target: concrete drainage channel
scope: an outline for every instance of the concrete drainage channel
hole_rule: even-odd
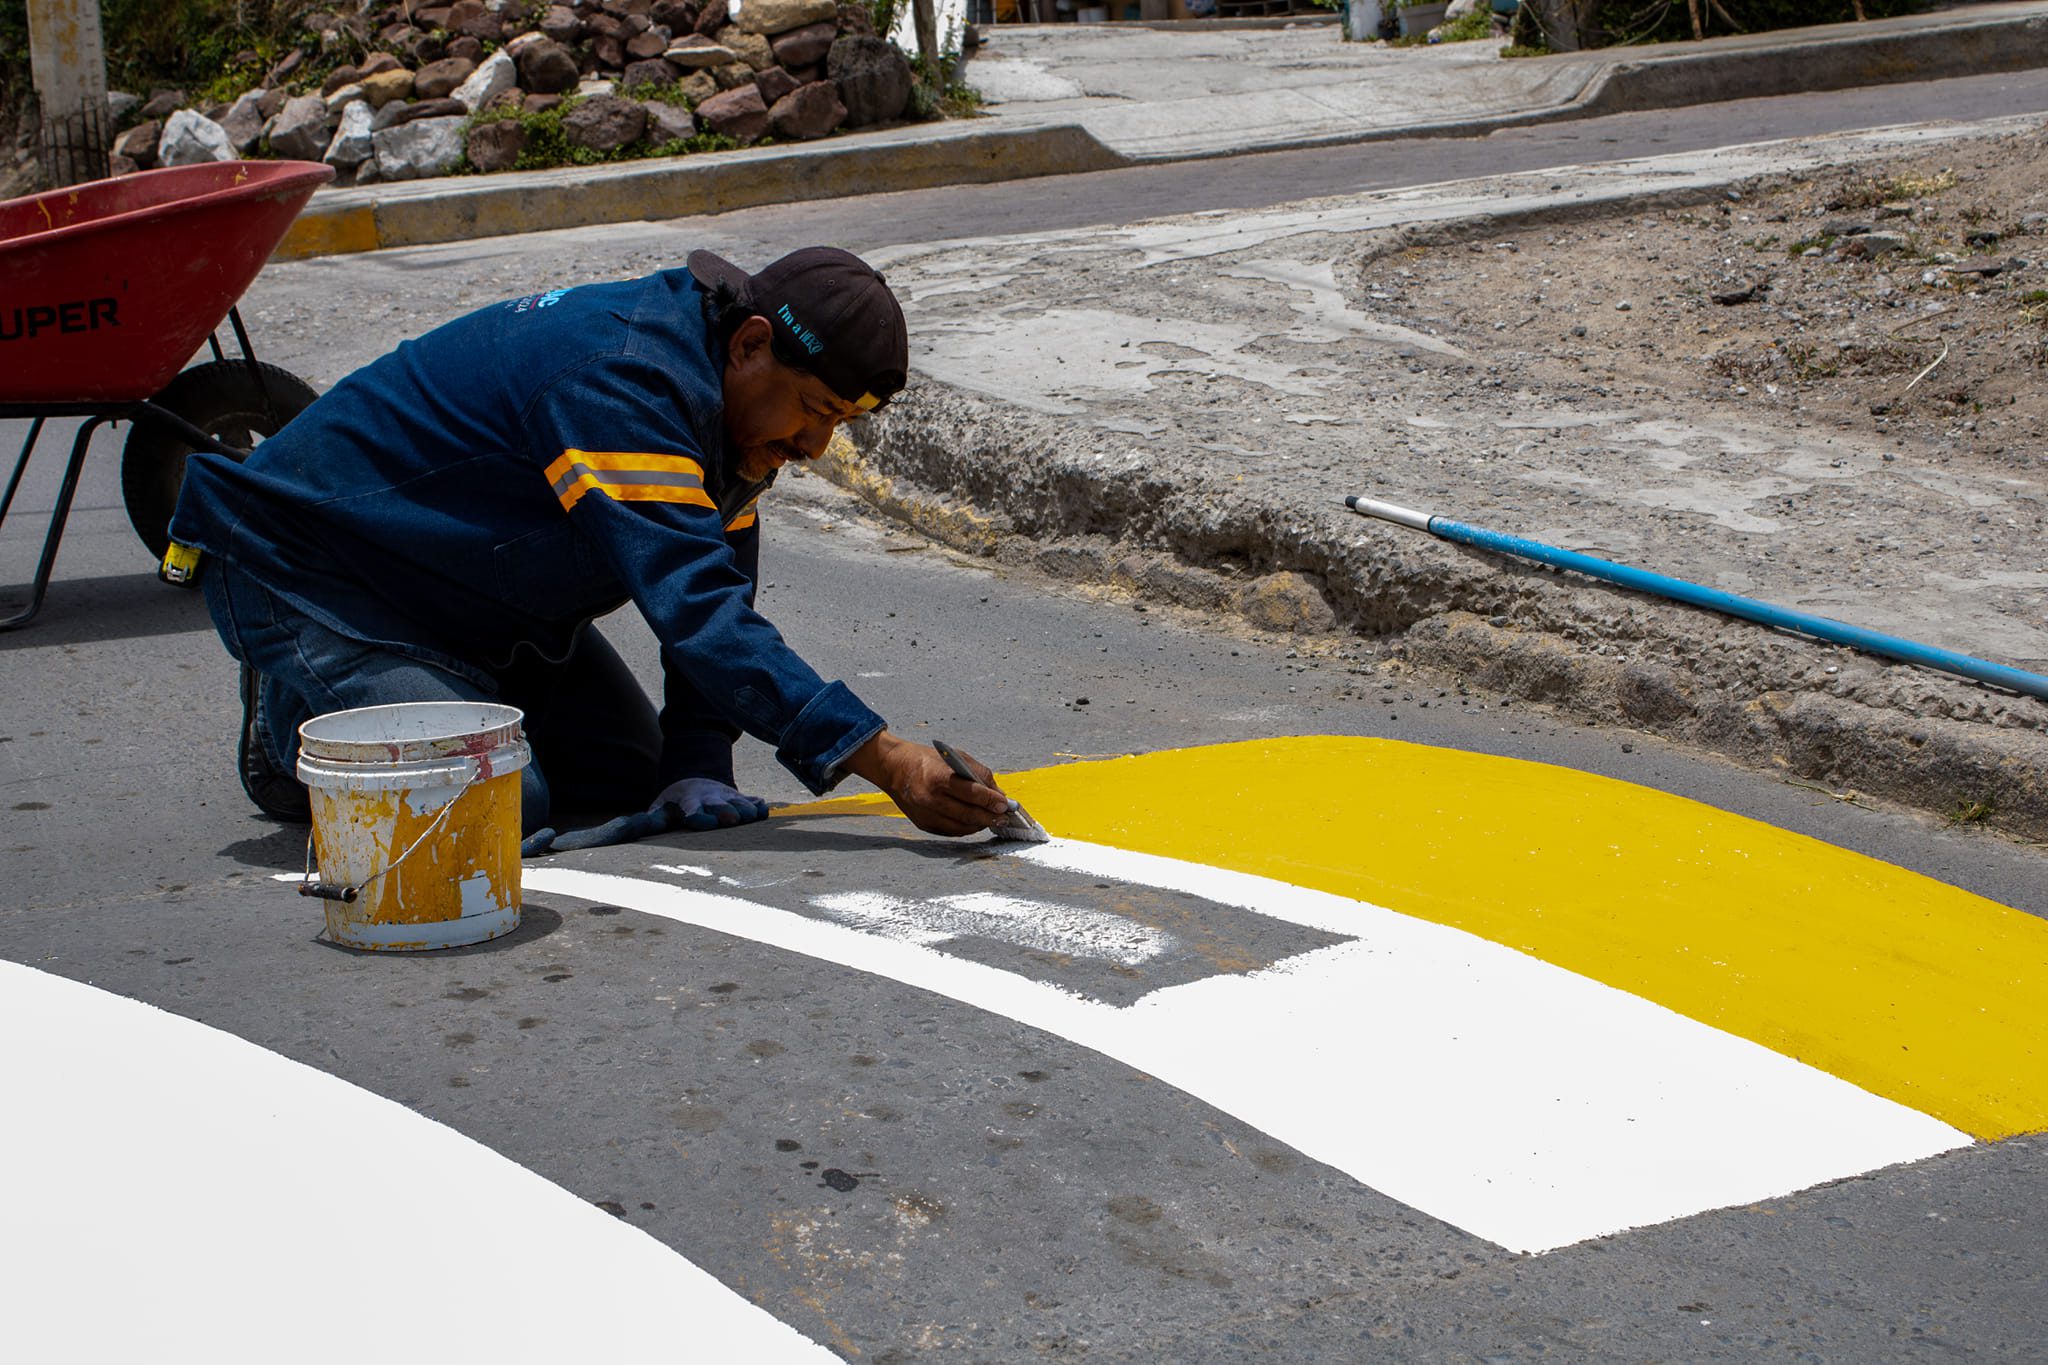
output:
[[[1343,509],[1248,504],[1219,485],[1158,482],[1119,468],[1086,469],[1063,457],[1060,424],[953,393],[925,394],[875,427],[862,451],[843,446],[819,471],[895,519],[955,549],[1080,583],[1104,584],[1203,612],[1237,614],[1256,627],[1315,635],[1342,630],[1367,641],[1379,666],[1407,664],[1573,715],[1682,741],[1840,791],[1887,799],[1952,818],[1988,808],[1992,826],[2031,842],[2048,838],[2048,706],[1924,669],[1902,666],[1389,528],[1339,520]]]

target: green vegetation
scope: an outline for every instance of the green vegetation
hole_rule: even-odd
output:
[[[529,111],[516,104],[499,104],[474,113],[464,127],[465,134],[472,128],[507,121],[518,122],[525,131],[525,142],[514,168],[520,170],[532,170],[570,164],[593,164],[608,159],[632,159],[616,152],[611,158],[569,144],[563,124],[564,116],[581,101],[572,95],[553,108],[541,111]],[[460,172],[473,172],[465,157]]]
[[[978,117],[983,103],[982,95],[972,87],[957,81],[949,82],[937,90],[920,80],[914,81],[909,115],[917,119]]]
[[[142,92],[162,86],[175,86],[197,92],[223,88],[231,70],[257,74],[305,37],[302,19],[320,6],[312,0],[101,0],[101,26],[110,86]],[[26,0],[0,0],[0,58],[10,69],[18,59],[26,80]],[[235,61],[244,54],[254,54],[255,61]]]
[[[1925,198],[1945,192],[1958,182],[1953,171],[1944,170],[1930,175],[1898,174],[1887,176],[1865,176],[1853,180],[1827,201],[1826,208],[1836,211],[1852,211],[1876,207],[1884,203]]]
[[[583,100],[572,95],[550,110],[535,112],[513,104],[500,104],[473,114],[464,126],[465,132],[475,127],[507,121],[517,122],[525,129],[526,140],[513,169],[534,170],[567,165],[592,165],[733,149],[740,145],[734,138],[703,130],[686,139],[671,139],[655,145],[644,139],[604,154],[569,142],[563,120]],[[457,174],[476,174],[465,158]],[[685,103],[677,89],[676,98],[664,102]]]
[[[2044,337],[2048,337],[2048,290],[2037,289],[2027,291],[2019,296],[2019,316],[2021,325],[2044,328]]]
[[[1952,809],[1944,817],[1951,826],[1984,823],[1995,811],[1995,807],[1990,801],[1981,799],[1958,800]]]
[[[641,102],[657,102],[694,111],[695,102],[688,98],[678,83],[661,84],[642,83],[622,86],[615,92],[625,98]]]
[[[1482,40],[1490,36],[1492,27],[1491,7],[1483,6],[1445,24],[1439,31],[1443,42],[1456,42]]]
[[[1438,36],[1437,42],[1452,42],[1469,41],[1487,38],[1491,33],[1492,18],[1489,8],[1481,8],[1440,25],[1434,31]],[[1407,47],[1429,44],[1429,31],[1419,31],[1390,41],[1392,46]]]
[[[737,149],[740,145],[737,140],[725,135],[706,130],[697,133],[686,139],[674,139],[652,148],[645,154],[649,156],[674,156]]]
[[[1794,379],[1801,382],[1811,382],[1815,380],[1836,377],[1840,372],[1839,364],[1833,361],[1821,359],[1818,347],[1812,343],[1796,341],[1783,344],[1781,351]]]

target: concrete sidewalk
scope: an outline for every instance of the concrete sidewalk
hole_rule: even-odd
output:
[[[993,29],[965,76],[990,99],[988,117],[835,138],[816,143],[611,165],[322,191],[278,249],[284,259],[623,221],[656,220],[782,202],[995,181],[1266,151],[1418,136],[1481,136],[1500,128],[1636,110],[2048,66],[2048,0],[2023,0],[1899,18],[1666,45],[1507,60],[1492,41],[1408,48],[1342,42],[1331,21],[1307,20],[1276,27],[1099,25],[1007,26]]]
[[[1738,99],[2024,69],[2048,63],[2048,3],[1979,4],[1888,20],[1826,25],[1647,47],[1613,48],[1539,58],[1503,59],[1497,40],[1415,47],[1336,42],[1333,24],[1306,21],[1275,30],[1154,28],[1134,25],[995,28],[966,73],[1002,118],[1071,121],[1128,162],[1165,161],[1420,135],[1475,136],[1503,126]]]

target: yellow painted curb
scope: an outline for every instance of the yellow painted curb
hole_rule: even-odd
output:
[[[366,204],[328,211],[306,211],[296,219],[273,254],[273,259],[286,260],[377,250],[381,246],[374,209]]]
[[[1666,793],[1549,765],[1380,739],[1309,737],[1251,741],[1005,774],[1003,786],[1057,835],[1239,871],[1357,899],[1467,931],[1616,987],[1796,1059],[1987,1140],[2048,1128],[2048,922],[1904,869]],[[791,813],[891,810],[884,797],[864,796],[799,806]]]

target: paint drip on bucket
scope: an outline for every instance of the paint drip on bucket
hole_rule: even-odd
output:
[[[322,897],[330,940],[353,947],[387,952],[471,945],[509,933],[520,922],[520,772],[531,761],[518,708],[490,703],[432,702],[362,708],[321,715],[301,725],[298,778],[308,787],[313,824],[308,893]]]

